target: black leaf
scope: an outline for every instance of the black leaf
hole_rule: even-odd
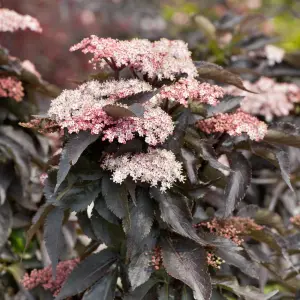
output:
[[[77,218],[78,218],[78,222],[84,234],[93,240],[96,240],[96,237],[92,227],[90,218],[88,216],[86,211],[84,211],[76,214]]]
[[[81,293],[94,284],[94,283],[102,278],[111,266],[111,265],[117,261],[117,257],[115,253],[108,249],[105,249],[100,252],[92,255],[87,258],[80,263],[72,272],[67,279],[62,288],[59,294],[54,300],[62,300],[68,297]]]
[[[104,277],[91,288],[90,290],[86,291],[82,299],[83,300],[91,300],[100,299],[99,296],[101,296],[101,300],[114,300],[115,298],[115,294],[117,278],[117,274],[116,270],[114,270],[108,274]]]
[[[227,185],[226,185],[224,194],[225,202],[225,209],[224,216],[226,217],[230,216],[233,211],[236,207],[240,200],[242,200],[246,193],[251,181],[251,167],[248,161],[242,154],[237,152],[234,152],[230,154],[229,153],[228,157],[232,171],[229,176]]]
[[[12,212],[9,204],[8,201],[5,201],[0,207],[0,251],[5,244],[6,243],[10,233],[10,231],[12,224]]]
[[[181,155],[183,162],[185,168],[187,172],[188,178],[191,184],[196,184],[198,181],[197,171],[197,167],[196,165],[198,161],[198,160],[194,154],[193,153],[193,152],[185,148],[181,148]]]
[[[128,215],[128,199],[127,192],[124,185],[117,184],[113,182],[110,178],[108,174],[105,174],[102,180],[102,193],[106,202],[107,206],[118,218],[122,219],[126,216]]]
[[[64,246],[62,230],[61,230],[64,217],[64,211],[57,207],[50,211],[46,219],[44,232],[44,237],[47,250],[49,256],[51,260],[53,277],[57,276],[56,275],[56,267]]]
[[[228,84],[233,85],[241,89],[246,91],[251,92],[244,87],[242,79],[238,75],[231,72],[222,68],[221,66],[209,62],[201,61],[196,61],[194,63],[197,68],[198,72],[200,78],[215,80],[215,81]]]
[[[117,101],[123,104],[132,105],[133,103],[137,103],[142,104],[148,101],[161,91],[158,89],[154,91],[141,92],[137,94],[135,94],[126,98],[124,98]]]
[[[173,277],[187,284],[194,292],[195,299],[200,300],[205,300],[210,299],[212,290],[210,279],[207,269],[207,263],[206,252],[203,247],[202,247],[190,240],[180,238],[172,240],[169,238],[164,238],[162,241],[162,248],[163,264],[169,274]]]
[[[145,283],[137,288],[135,290],[124,297],[124,300],[142,300],[146,295],[158,282],[158,280],[156,279],[150,279]]]
[[[11,161],[6,163],[0,164],[0,206],[1,204],[2,206],[6,199],[6,192],[13,179],[14,175],[14,167],[12,162]]]
[[[151,193],[152,197],[158,201],[161,213],[161,217],[163,221],[167,223],[175,232],[183,236],[191,239],[202,245],[207,245],[208,243],[201,237],[197,234],[192,224],[192,216],[187,204],[187,200],[184,196],[166,191],[168,192],[161,193],[159,189],[155,188],[151,188]]]
[[[210,117],[216,114],[221,113],[228,113],[234,111],[238,108],[240,107],[240,102],[242,101],[243,97],[239,96],[225,95],[223,99],[221,99],[220,103],[219,103],[215,106],[208,106],[206,112],[207,110],[207,114],[206,117]]]
[[[87,147],[91,144],[96,141],[99,135],[93,135],[86,131],[81,131],[77,134],[70,135],[70,138],[64,148],[61,155],[57,177],[57,182],[55,188],[55,192],[56,192],[66,177],[71,168],[71,166],[76,164],[81,155]]]
[[[110,104],[103,107],[103,110],[110,116],[114,118],[133,117],[143,117],[144,112],[144,108],[141,104],[135,103],[133,104],[127,108],[121,106],[113,105]]]
[[[108,209],[105,201],[102,195],[100,193],[94,203],[94,208],[98,213],[99,215],[109,222],[118,225],[119,223],[119,219],[112,213],[110,209]]]

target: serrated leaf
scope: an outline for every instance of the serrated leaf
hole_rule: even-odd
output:
[[[216,106],[208,106],[206,112],[207,110],[207,114],[206,117],[210,117],[216,114],[221,113],[228,113],[234,111],[241,106],[239,105],[244,97],[240,96],[225,95],[221,100]]]
[[[171,151],[175,154],[178,154],[182,145],[184,141],[184,137],[186,132],[186,130],[189,124],[189,120],[191,116],[191,113],[189,109],[184,109],[183,111],[178,118],[175,123],[175,127],[172,135],[170,136],[165,144],[165,148]]]
[[[229,176],[227,185],[226,185],[224,193],[225,205],[224,217],[229,217],[238,204],[244,197],[251,182],[251,167],[248,161],[241,153],[234,152],[230,154],[229,153],[228,157],[232,171]]]
[[[57,181],[54,192],[57,192],[59,187],[66,177],[71,168],[71,166],[76,164],[81,155],[87,147],[98,139],[99,135],[93,135],[86,131],[81,131],[77,134],[72,134],[69,139],[62,151],[57,177]]]
[[[194,298],[198,300],[205,300],[210,299],[212,289],[209,275],[207,269],[207,263],[206,252],[203,248],[192,241],[181,238],[171,240],[170,238],[164,238],[161,244],[162,248],[163,264],[168,274],[188,285],[194,292]]]
[[[133,117],[143,117],[144,112],[144,108],[141,104],[135,103],[126,108],[121,106],[115,105],[110,104],[103,107],[103,110],[110,116],[114,118]]]
[[[93,240],[96,240],[96,237],[92,227],[90,218],[88,216],[86,211],[84,211],[76,214],[78,221],[79,224],[84,234]]]
[[[9,236],[12,224],[12,212],[9,204],[7,200],[5,203],[0,206],[0,251],[5,244],[6,243]]]
[[[208,143],[203,140],[200,140],[198,143],[199,148],[198,148],[201,152],[201,156],[202,156],[204,160],[208,161],[211,167],[217,169],[221,169],[225,171],[230,171],[230,168],[224,165],[218,161],[217,156],[213,147]]]
[[[97,212],[93,211],[93,214],[91,218],[91,223],[93,230],[93,231],[98,239],[102,241],[108,246],[112,245],[116,247],[122,243],[125,237],[121,227],[117,225],[111,223],[106,220],[100,216]]]
[[[126,295],[125,294],[124,300],[142,300],[151,289],[152,288],[158,283],[158,280],[156,279],[150,279],[145,283],[137,288],[132,292]]]
[[[108,274],[104,277],[91,288],[90,290],[86,291],[82,299],[83,300],[91,300],[100,299],[101,296],[101,300],[114,300],[115,298],[115,294],[117,278],[117,274],[116,270],[114,270]]]
[[[32,220],[32,224],[29,229],[26,233],[26,243],[25,248],[26,250],[33,237],[39,229],[43,224],[45,220],[48,215],[54,208],[54,206],[50,204],[46,203],[40,207],[35,215]]]
[[[238,75],[231,72],[225,69],[224,69],[220,66],[209,62],[203,61],[196,61],[194,63],[198,71],[198,74],[200,78],[209,79],[228,84],[233,85],[241,89],[253,93],[244,87],[242,79]]]
[[[103,195],[106,202],[107,206],[118,218],[123,219],[127,214],[128,216],[128,201],[127,192],[124,186],[124,185],[117,184],[113,182],[110,178],[108,174],[105,174],[102,180],[102,195]]]
[[[277,124],[272,124],[264,138],[264,141],[268,142],[268,143],[286,145],[298,148],[300,148],[300,129],[293,124],[289,123],[275,123]]]
[[[1,164],[0,165],[0,205],[3,205],[6,199],[6,192],[13,179],[14,175],[14,167],[12,162],[10,160],[9,162]]]
[[[169,191],[161,193],[159,189],[155,188],[151,188],[151,193],[152,197],[158,201],[161,213],[161,219],[165,222],[170,226],[173,231],[183,236],[191,239],[202,245],[207,245],[208,243],[201,237],[197,234],[192,224],[192,218],[191,213],[188,207],[186,198],[183,196],[178,194],[172,193]]]
[[[230,291],[236,294],[236,295],[244,297],[249,300],[267,300],[271,298],[279,292],[276,290],[271,292],[267,294],[263,294],[260,290],[252,286],[240,286],[236,278],[234,277],[222,277],[220,278],[213,278],[212,282],[213,284]]]
[[[279,146],[276,146],[264,143],[252,143],[251,148],[255,154],[256,154],[268,160],[280,168],[282,178],[291,190],[292,191],[294,191],[290,181],[290,164],[288,152],[283,148]],[[269,153],[273,154],[276,161],[275,163],[269,156]]]
[[[187,172],[188,178],[191,184],[196,184],[198,181],[197,170],[196,165],[198,161],[198,160],[194,154],[193,153],[193,152],[185,148],[181,148],[181,155],[183,162],[185,168]]]
[[[101,216],[106,220],[111,223],[118,225],[119,223],[119,219],[108,209],[105,201],[103,196],[100,193],[94,203],[94,208],[98,213]]]
[[[149,101],[152,98],[161,91],[158,89],[154,91],[139,92],[141,93],[139,93],[119,100],[117,101],[123,104],[130,105],[132,105],[133,103],[137,103],[142,104]]]
[[[216,255],[220,257],[224,260],[226,264],[232,265],[238,268],[244,273],[250,276],[250,277],[257,278],[259,277],[258,272],[259,271],[257,266],[245,257],[242,254],[239,247],[232,245],[230,249],[226,247],[222,248],[218,248],[215,252]]]
[[[56,267],[63,249],[64,244],[63,242],[62,225],[64,217],[64,211],[57,207],[50,211],[46,219],[44,232],[44,236],[46,248],[52,264],[52,272],[54,279],[56,275]]]
[[[115,253],[108,249],[105,249],[98,253],[93,254],[81,262],[71,273],[68,277],[61,290],[55,300],[62,300],[68,297],[81,293],[94,284],[94,283],[102,278],[111,266],[111,265],[117,261],[117,257]]]
[[[132,246],[135,245],[140,244],[143,239],[149,234],[153,223],[154,217],[154,210],[151,199],[149,195],[147,190],[141,188],[137,190],[137,201],[136,205],[132,204],[130,210],[128,222],[126,222],[125,226],[127,233],[127,245],[128,249],[132,249]],[[131,250],[128,251],[130,254]]]

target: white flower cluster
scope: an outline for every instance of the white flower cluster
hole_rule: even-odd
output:
[[[126,154],[122,156],[116,157],[109,155],[105,158],[101,166],[104,169],[112,171],[112,180],[117,183],[121,183],[129,176],[135,181],[147,182],[152,186],[160,186],[161,191],[165,191],[171,187],[177,181],[183,182],[185,178],[182,174],[182,164],[176,160],[175,155],[170,151],[163,149],[149,149],[147,153],[141,153],[132,155]]]

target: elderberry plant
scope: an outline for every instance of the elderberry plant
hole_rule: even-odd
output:
[[[270,299],[276,292],[264,294],[258,289],[260,268],[268,268],[268,259],[255,249],[255,244],[265,240],[290,263],[282,237],[259,222],[255,207],[242,201],[251,182],[251,166],[247,158],[249,153],[263,156],[277,165],[287,185],[293,189],[289,179],[287,154],[280,144],[299,146],[300,137],[296,130],[284,124],[269,131],[267,124],[239,108],[243,97],[228,94],[225,88],[205,81],[212,80],[247,90],[238,76],[214,64],[202,61],[194,62],[185,42],[164,39],[154,42],[137,39],[122,41],[91,36],[70,49],[92,55],[91,63],[97,68],[107,70],[113,78],[103,82],[96,80],[87,81],[73,90],[66,90],[53,100],[47,115],[37,117],[25,125],[46,132],[60,132],[63,136],[64,144],[58,166],[50,169],[44,184],[45,204],[39,211],[30,230],[30,238],[44,222],[44,236],[47,250],[52,262],[52,276],[49,268],[26,275],[22,283],[28,290],[40,286],[51,291],[57,300],[73,297],[77,299],[126,299],[212,299],[212,294],[217,298],[227,292],[248,299]],[[59,262],[63,251],[62,227],[71,212],[75,212],[82,231],[91,239],[90,244],[76,260]],[[251,280],[252,286],[243,286],[233,277],[225,277],[238,273]],[[267,148],[269,156],[264,155]]]

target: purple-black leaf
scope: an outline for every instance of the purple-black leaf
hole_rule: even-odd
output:
[[[126,295],[125,294],[124,300],[142,300],[147,294],[158,282],[158,280],[156,279],[150,279],[142,285],[140,286],[130,293]]]
[[[232,171],[229,176],[227,186],[226,184],[224,195],[225,202],[225,206],[224,217],[230,216],[238,204],[244,197],[249,186],[251,182],[251,167],[248,161],[242,154],[237,152],[234,152],[230,154],[229,153],[228,157]]]
[[[163,264],[169,275],[183,282],[193,290],[195,299],[200,300],[206,300],[210,299],[212,290],[210,278],[207,268],[207,261],[205,249],[192,241],[181,238],[174,239],[168,238],[163,238],[161,245],[162,247]]]
[[[240,107],[240,102],[242,101],[243,97],[239,96],[225,95],[216,106],[208,106],[206,112],[207,110],[207,114],[206,117],[210,117],[216,114],[221,113],[228,113],[233,111]]]
[[[198,160],[194,154],[193,153],[193,152],[185,148],[181,148],[181,158],[182,156],[184,166],[187,172],[188,178],[191,184],[196,184],[198,181],[197,173],[196,164]]]
[[[101,279],[114,262],[118,259],[115,253],[108,249],[105,249],[100,252],[92,255],[87,258],[80,263],[72,272],[67,279],[58,295],[54,300],[62,300],[66,298],[80,293],[84,291],[91,286],[97,281]]]

